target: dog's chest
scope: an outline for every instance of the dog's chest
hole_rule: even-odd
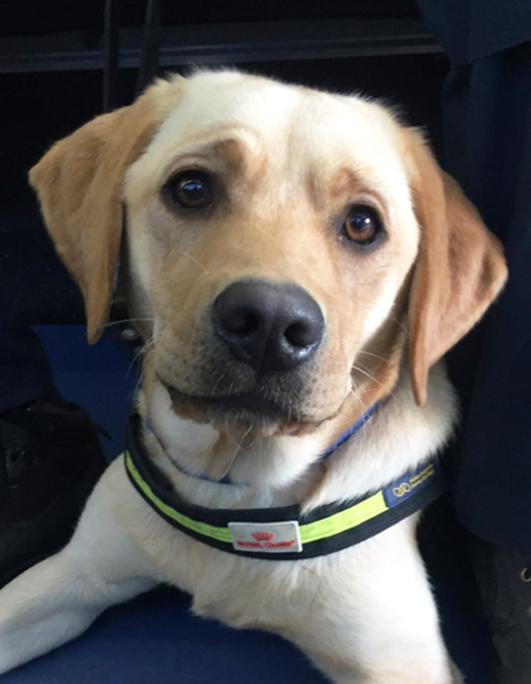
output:
[[[281,630],[312,620],[313,613],[316,609],[322,614],[337,612],[339,606],[347,602],[358,606],[371,601],[379,602],[378,592],[386,589],[375,579],[375,587],[368,587],[368,578],[379,578],[387,555],[398,547],[411,549],[411,531],[416,525],[411,518],[403,527],[399,525],[369,542],[326,557],[296,561],[276,561],[247,559],[217,551],[177,533],[172,541],[173,551],[164,564],[163,570],[169,582],[192,594],[194,612],[202,616],[216,618],[234,627],[256,627]]]
[[[202,616],[216,618],[234,627],[258,627],[283,632],[290,627],[311,621],[316,610],[324,615],[334,613],[346,602],[358,607],[373,602],[378,606],[380,594],[388,594],[381,582],[388,581],[381,575],[388,556],[396,557],[398,550],[405,565],[417,564],[412,540],[415,520],[411,518],[393,527],[369,541],[328,556],[297,561],[282,561],[251,559],[233,555],[202,544],[170,526],[151,509],[132,489],[120,470],[121,501],[116,511],[122,525],[127,525],[127,531],[148,558],[156,579],[177,587],[193,596],[193,611]],[[398,567],[395,578],[401,574]]]
[[[191,538],[170,525],[145,502],[128,480],[122,463],[116,463],[114,481],[109,483],[112,487],[116,521],[147,559],[156,580],[172,584],[193,595],[193,608],[199,614],[212,616],[234,626],[257,626],[272,629],[295,621],[299,624],[311,619],[316,607],[325,612],[342,610],[347,602],[356,615],[362,605],[384,613],[386,597],[402,595],[411,578],[423,575],[414,540],[415,515],[357,546],[319,558],[291,561],[262,560],[241,557],[215,549]],[[423,460],[443,443],[451,429],[453,398],[444,375],[432,373],[432,391],[427,409],[421,411],[415,408],[409,391],[397,386],[394,401],[382,407],[368,429],[356,438],[360,450],[338,458],[327,476],[328,485],[339,500],[377,490]],[[245,501],[249,508],[285,505],[290,501]],[[221,508],[227,503],[207,500],[197,501],[190,497],[192,503]],[[326,489],[318,493],[325,503],[331,500]],[[388,572],[391,558],[394,572]]]

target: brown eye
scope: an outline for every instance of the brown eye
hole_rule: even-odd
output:
[[[167,184],[167,189],[174,203],[183,208],[188,209],[199,209],[204,208],[210,205],[212,201],[212,192],[211,181],[209,177],[206,173],[198,171],[185,171],[172,178]]]
[[[376,210],[371,207],[363,205],[356,205],[350,209],[345,219],[344,226],[344,231],[349,239],[361,245],[367,245],[371,244],[382,230],[382,224],[379,216]]]

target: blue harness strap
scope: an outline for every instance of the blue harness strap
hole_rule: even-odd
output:
[[[375,402],[367,411],[324,452],[321,455],[318,462],[322,462],[326,460],[354,435],[366,422],[370,418],[377,408],[379,404]],[[218,479],[211,478],[206,475],[193,473],[187,470],[186,468],[172,460],[172,464],[185,475],[199,479],[203,481],[219,484],[225,484],[230,485],[234,484],[227,473]],[[149,419],[145,424],[148,429],[153,433],[159,442],[160,441]]]
[[[362,427],[375,411],[379,404],[375,403],[346,431],[319,457],[321,462],[325,460],[341,447],[346,442]]]

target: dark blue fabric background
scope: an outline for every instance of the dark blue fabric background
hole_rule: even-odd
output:
[[[458,464],[454,492],[456,510],[463,525],[478,536],[502,546],[531,551],[531,44],[521,42],[531,39],[531,3],[523,0],[460,0],[421,0],[420,6],[454,62],[444,89],[445,138],[446,144],[445,166],[461,183],[491,229],[505,244],[510,274],[508,285],[484,323],[449,356],[450,374],[462,395],[465,419],[457,451]]]

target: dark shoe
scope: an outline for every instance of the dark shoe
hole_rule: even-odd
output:
[[[490,625],[494,644],[499,658],[497,666],[497,684],[531,684],[531,553],[523,553],[513,550],[500,548],[490,543],[475,538],[471,544],[472,560],[483,602],[483,606]]]
[[[63,547],[69,539],[90,492],[105,469],[106,464],[97,435],[97,430],[84,409],[55,395],[24,407],[9,410],[0,414],[0,588],[24,570]]]

